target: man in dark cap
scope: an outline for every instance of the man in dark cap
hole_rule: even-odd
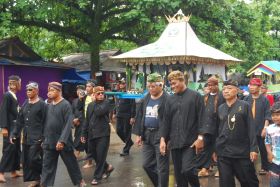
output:
[[[35,187],[40,185],[40,180],[42,168],[42,150],[41,146],[43,138],[43,132],[46,115],[47,104],[39,98],[39,87],[38,83],[34,82],[29,82],[26,86],[26,93],[28,98],[24,103],[20,110],[18,115],[16,128],[13,131],[10,136],[10,143],[14,145],[14,142],[20,141],[20,135],[23,128],[23,140],[22,138],[23,146],[22,162],[23,166],[23,176],[24,182],[33,181],[28,187]]]
[[[160,140],[160,132],[163,125],[163,117],[165,109],[165,105],[168,94],[163,91],[163,80],[160,74],[156,73],[153,73],[147,76],[147,85],[149,92],[144,98],[139,107],[137,114],[136,123],[134,127],[134,132],[137,136],[136,138],[136,142],[139,146],[143,145],[143,167],[152,182],[155,187],[168,187],[169,175],[169,151],[165,155],[161,155],[159,150]]]
[[[266,129],[268,126],[271,119],[270,105],[268,100],[265,96],[260,93],[260,89],[262,85],[262,80],[258,78],[252,78],[250,81],[249,85],[249,89],[250,95],[244,98],[244,101],[248,102],[250,107],[250,109],[252,112],[251,119],[253,123],[255,128],[258,146],[260,152],[261,160],[261,169],[259,172],[260,175],[263,175],[267,173],[268,169],[267,153],[264,142]]]
[[[15,75],[11,75],[8,79],[8,90],[3,96],[2,102],[0,108],[0,127],[2,130],[3,139],[2,156],[0,163],[0,183],[5,183],[6,181],[4,176],[4,172],[11,172],[11,175],[13,178],[18,177],[23,175],[18,173],[15,171],[20,169],[20,156],[21,152],[20,147],[20,140],[16,140],[13,145],[10,142],[9,137],[11,133],[14,129],[16,125],[16,121],[19,109],[18,101],[16,94],[21,88],[21,81],[20,77]]]
[[[136,107],[135,100],[133,99],[128,99],[116,98],[116,131],[121,140],[125,143],[125,147],[124,145],[122,152],[121,151],[120,156],[125,156],[129,155],[129,153],[130,149],[133,144],[133,142],[131,138],[131,128],[135,121],[135,115]],[[122,92],[126,92],[126,83],[125,79],[121,79],[119,82],[119,91]]]
[[[254,125],[251,121],[251,111],[249,106],[247,102],[242,101],[237,98],[238,90],[239,90],[237,82],[232,80],[224,81],[223,92],[223,96],[227,102],[219,106],[218,111],[219,124],[218,127],[218,133],[216,141],[216,151],[218,158],[218,166],[220,174],[219,179],[219,185],[223,187],[235,187],[235,177],[238,179],[242,187],[258,187],[259,182],[255,172],[254,164],[253,162],[257,160],[257,145]]]
[[[72,109],[74,117],[73,122],[73,124],[75,128],[74,138],[74,142],[75,154],[77,158],[80,156],[80,152],[84,151],[84,144],[82,144],[80,140],[82,131],[82,127],[84,111],[84,106],[83,106],[85,94],[85,86],[83,85],[77,85],[76,89],[76,93],[78,97],[79,98],[75,98],[72,102]]]
[[[41,186],[45,187],[54,185],[57,167],[58,159],[59,155],[60,155],[67,169],[73,184],[82,187],[86,185],[82,177],[79,167],[78,163],[74,154],[73,146],[73,142],[71,132],[73,117],[70,103],[62,97],[62,85],[57,82],[50,82],[48,89],[48,96],[52,99],[52,103],[48,105],[45,125],[44,132],[43,150],[44,150],[43,160],[43,164],[41,180]]]
[[[205,109],[204,118],[205,128],[208,128],[209,130],[208,142],[206,143],[204,148],[202,152],[197,156],[198,168],[203,168],[199,171],[198,176],[200,177],[204,177],[209,176],[209,167],[210,169],[212,155],[214,151],[214,146],[217,133],[217,128],[218,118],[217,114],[218,108],[223,102],[224,104],[224,99],[222,95],[223,94],[219,92],[218,80],[215,76],[208,78],[207,82],[209,93],[204,95],[204,101]],[[215,176],[218,177],[218,173],[216,173]]]

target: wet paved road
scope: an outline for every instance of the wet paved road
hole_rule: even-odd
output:
[[[111,141],[109,153],[107,161],[112,164],[115,168],[109,179],[105,180],[98,186],[103,187],[151,187],[153,186],[147,177],[144,171],[141,166],[142,157],[140,148],[133,147],[129,156],[124,158],[119,156],[119,152],[123,145],[120,140],[115,133],[111,133]],[[63,163],[60,159],[59,164],[57,172],[56,177],[55,187],[66,187],[73,186]],[[26,187],[29,183],[23,183],[22,178],[14,179],[9,178],[9,174],[6,174],[7,184],[0,184],[0,187]],[[201,185],[203,187],[213,187],[218,186],[218,179],[212,176],[213,177],[209,177],[200,179]],[[91,186],[90,183],[92,179],[93,171],[93,167],[88,169],[81,169],[85,180],[88,185],[86,186]],[[259,177],[260,181],[260,187],[268,187],[268,176],[263,176]],[[170,187],[174,187],[174,179],[173,172],[171,166],[170,183]],[[2,150],[2,139],[1,137],[0,149]],[[81,166],[84,164],[81,160],[80,164]]]

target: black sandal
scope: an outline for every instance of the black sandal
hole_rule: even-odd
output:
[[[111,165],[112,168],[110,170],[106,170],[102,177],[103,179],[107,179],[113,171],[114,169],[113,165],[112,167]]]

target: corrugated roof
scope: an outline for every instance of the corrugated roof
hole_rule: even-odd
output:
[[[280,62],[278,61],[262,61],[261,63],[275,71],[280,71]]]
[[[280,72],[280,62],[275,60],[270,60],[272,61],[262,61],[254,66],[249,70],[247,72],[247,76],[251,75],[256,69],[261,68],[263,68],[259,70],[262,70],[265,74],[265,72],[269,73],[267,72],[272,72],[274,74],[276,72]]]

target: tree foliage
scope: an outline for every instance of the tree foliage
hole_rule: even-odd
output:
[[[99,53],[100,49],[112,48],[120,48],[125,51],[155,41],[167,25],[165,15],[173,15],[181,8],[186,15],[191,14],[190,22],[197,35],[202,41],[245,61],[238,69],[247,69],[254,64],[261,60],[274,59],[279,59],[279,50],[280,6],[279,0],[256,0],[248,4],[241,0],[129,0],[38,0],[0,0],[0,16],[1,25],[0,35],[4,37],[7,36],[18,35],[26,42],[42,55],[46,58],[56,58],[64,54],[75,52],[91,51],[91,68],[93,73],[99,71]]]

